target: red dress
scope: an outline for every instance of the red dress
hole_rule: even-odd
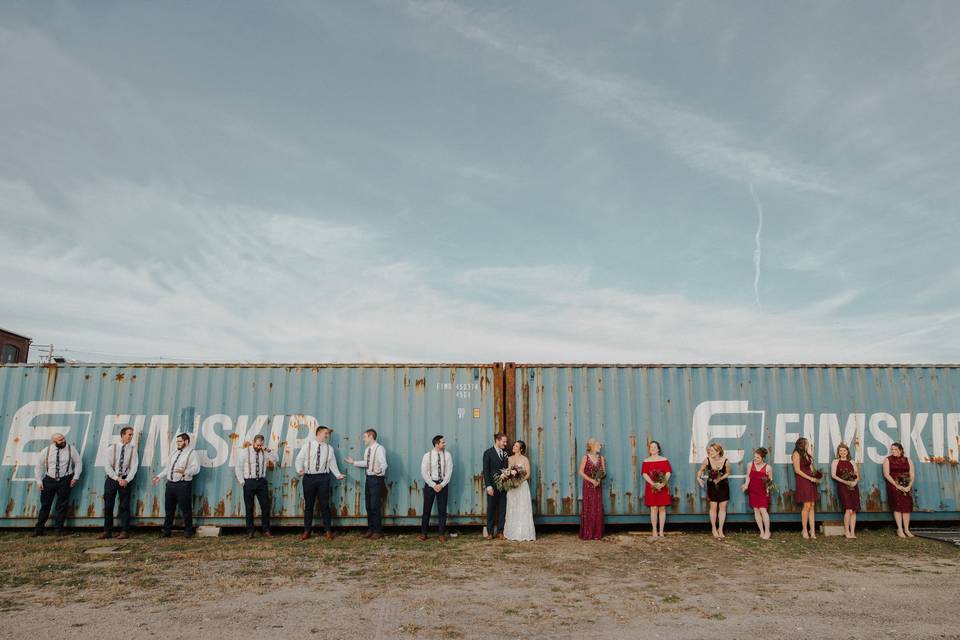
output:
[[[766,489],[767,469],[765,462],[758,471],[755,464],[750,462],[748,493],[750,508],[769,508],[770,502],[770,496]]]
[[[852,488],[845,484],[837,482],[837,490],[842,509],[860,512],[860,496],[859,485]],[[837,475],[841,477],[845,474],[852,475],[857,475],[853,463],[848,460],[838,460],[836,470]]]
[[[905,513],[912,512],[913,506],[912,489],[910,493],[905,493],[889,482],[886,481],[888,502],[891,511]],[[909,460],[904,456],[888,456],[889,475],[896,480],[899,476],[905,476],[909,477]]]
[[[644,480],[645,490],[644,497],[644,501],[647,507],[658,506],[669,506],[671,503],[671,497],[668,485],[656,492],[651,485]],[[673,471],[667,459],[656,461],[644,461],[641,470],[641,474],[646,474],[653,479],[653,473],[659,471],[665,475]]]
[[[589,482],[584,479],[582,490],[582,503],[581,508],[579,538],[585,540],[598,540],[603,537],[604,529],[603,500],[603,487],[602,480],[596,488]],[[583,473],[592,478],[600,463],[599,457],[596,465],[587,455]]]
[[[819,501],[819,492],[817,488],[817,484],[795,473],[795,503],[800,504]],[[800,462],[800,470],[809,476],[813,477],[812,463],[811,459],[801,455]]]

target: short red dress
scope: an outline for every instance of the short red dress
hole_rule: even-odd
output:
[[[765,462],[758,471],[755,464],[751,461],[750,466],[748,491],[749,503],[751,507],[756,509],[769,508],[770,504],[770,496],[766,489],[767,467]]]
[[[795,473],[795,500],[796,504],[800,504],[819,501],[819,492],[817,488],[817,484]],[[806,457],[801,456],[800,463],[800,467],[801,471],[809,476],[813,476],[812,464],[812,460]]]
[[[645,490],[644,497],[644,501],[647,507],[658,506],[669,506],[671,503],[671,497],[669,485],[656,492],[651,485],[644,480]],[[657,461],[643,462],[641,470],[641,474],[646,474],[653,478],[653,473],[658,471],[664,474],[672,473],[672,467],[667,459]]]
[[[837,481],[837,492],[841,506],[845,511],[850,510],[855,512],[859,512],[861,503],[859,485],[852,487]],[[846,474],[851,475],[856,475],[855,467],[851,461],[847,460],[838,460],[836,470],[838,476],[842,477]]]
[[[889,482],[886,482],[888,503],[892,512],[909,513],[913,511],[913,501],[912,492],[905,493]],[[909,460],[904,456],[888,456],[889,475],[896,480],[900,476],[909,476]]]

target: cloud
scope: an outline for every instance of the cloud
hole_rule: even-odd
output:
[[[762,313],[731,304],[705,304],[679,294],[655,295],[597,284],[589,268],[543,264],[454,269],[445,280],[418,262],[396,258],[387,238],[364,226],[327,222],[315,216],[215,205],[157,185],[104,184],[87,190],[72,204],[83,220],[131,201],[145,203],[130,225],[137,228],[133,251],[110,250],[108,243],[76,242],[69,224],[58,234],[26,242],[7,227],[0,229],[5,277],[0,283],[0,300],[17,300],[4,319],[44,343],[107,354],[226,361],[472,361],[701,362],[870,361],[960,359],[960,341],[949,328],[960,315],[956,307],[929,314],[903,314],[900,308],[872,317],[839,317],[838,310],[857,299],[853,291],[801,309]],[[20,193],[25,205],[38,206],[24,191],[0,183],[0,193]],[[21,202],[3,201],[0,214],[6,218]],[[153,253],[143,254],[138,248],[153,242]],[[80,354],[89,360],[107,357]]]
[[[662,141],[666,150],[692,167],[738,181],[745,179],[762,180],[786,187],[828,194],[837,193],[837,188],[822,173],[789,158],[783,153],[771,154],[750,144],[730,125],[677,104],[667,98],[658,87],[636,78],[609,72],[599,72],[579,67],[544,48],[530,44],[530,39],[512,33],[503,25],[487,26],[492,20],[479,18],[454,3],[438,0],[425,2],[406,2],[403,6],[408,14],[451,31],[465,39],[521,65],[529,73],[549,82],[569,100],[638,134]]]

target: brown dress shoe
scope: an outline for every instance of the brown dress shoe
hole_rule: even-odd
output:
[[[445,534],[441,534],[438,539],[439,543],[444,543],[447,541],[447,537]]]
[[[121,532],[117,537],[117,539],[124,540],[128,539],[129,535],[125,532]]]
[[[309,539],[311,534],[307,532],[305,532],[301,535],[300,539],[302,540],[306,540]]]
[[[486,540],[489,540],[493,538],[488,534],[484,533],[486,534],[483,534],[483,538]]]
[[[418,536],[418,539],[422,541],[426,541],[428,538],[428,536],[422,534]]]
[[[365,538],[369,539],[373,537],[375,535],[371,532],[367,532],[364,536]]]
[[[103,532],[96,538],[100,540],[109,539],[113,537],[111,533]]]
[[[325,532],[324,535],[324,539],[329,541],[334,539],[332,532]]]
[[[383,538],[384,536],[383,534],[379,533],[374,533],[370,535],[370,539],[374,540],[378,540]]]
[[[495,538],[501,540],[504,539],[504,535],[502,533],[498,533]]]
[[[263,531],[263,535],[267,537],[273,537],[273,536],[272,532],[268,531],[264,532]]]

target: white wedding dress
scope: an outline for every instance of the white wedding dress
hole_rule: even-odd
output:
[[[524,480],[520,486],[507,492],[506,499],[506,515],[504,527],[504,537],[509,540],[518,541],[532,541],[536,540],[536,535],[532,512],[532,500],[528,481]],[[528,479],[530,474],[528,464],[527,469]]]

